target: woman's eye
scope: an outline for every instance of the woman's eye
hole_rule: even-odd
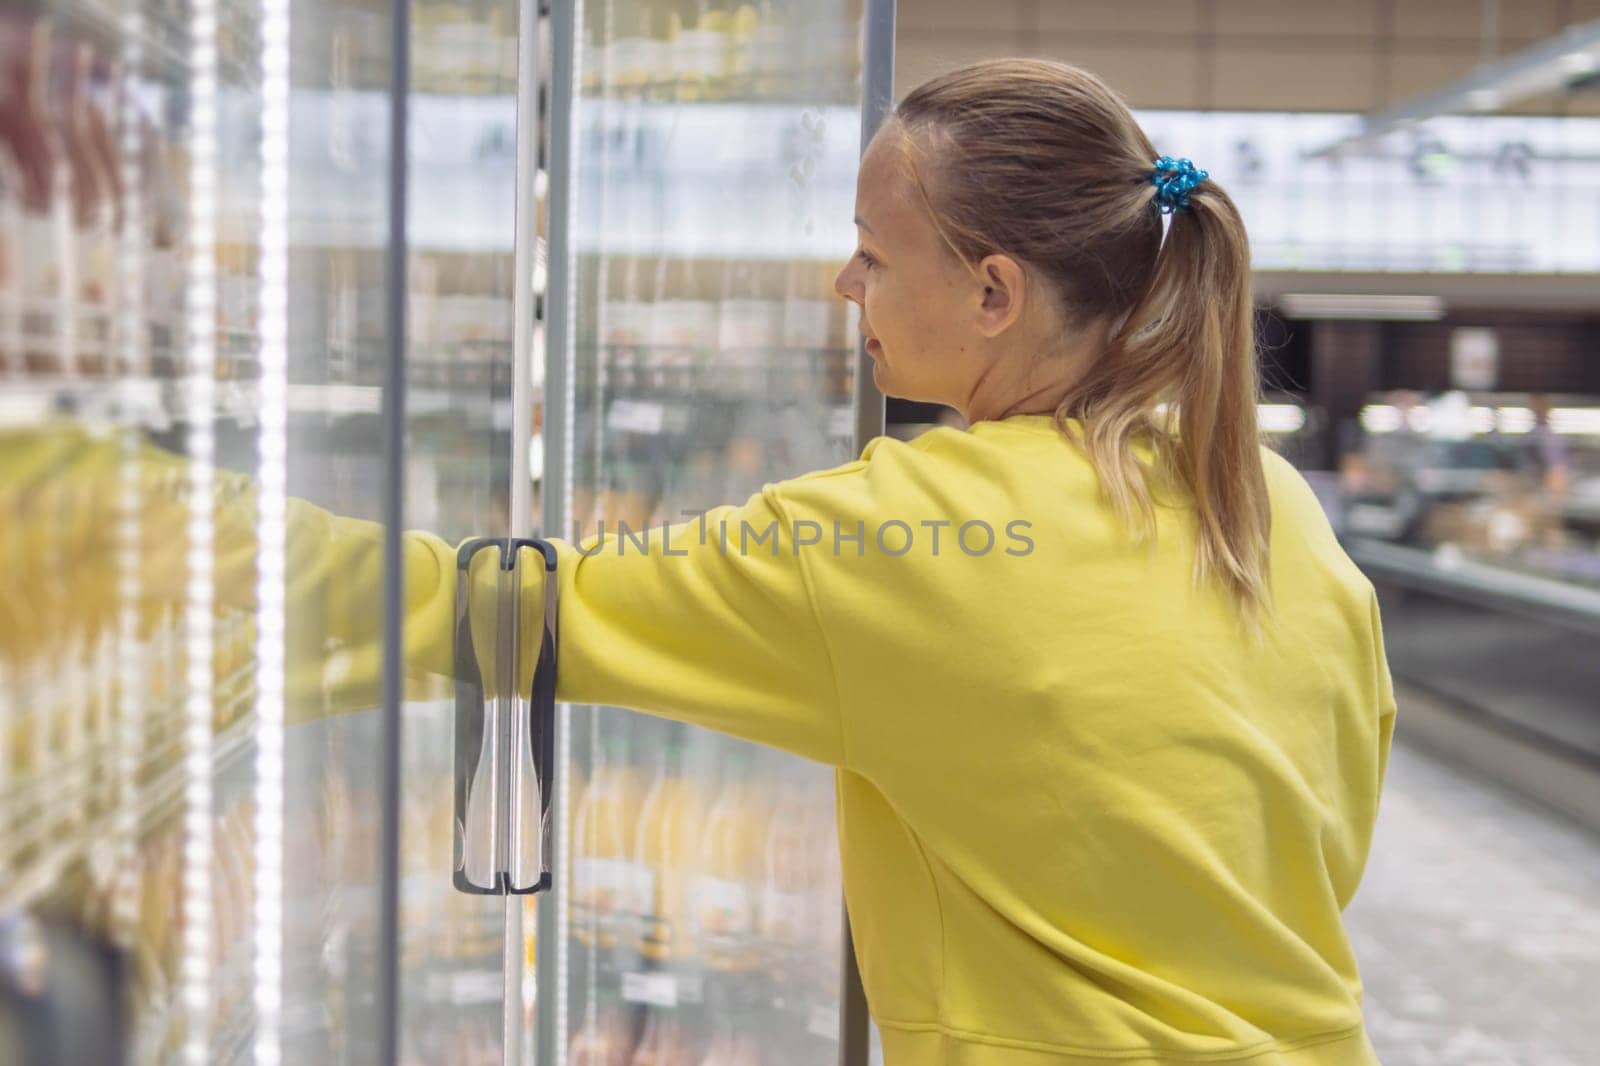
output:
[[[876,268],[878,264],[877,260],[864,249],[859,249],[856,254],[858,258],[868,270]]]

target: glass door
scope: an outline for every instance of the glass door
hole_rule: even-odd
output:
[[[431,531],[453,546],[469,538],[526,535],[526,499],[513,499],[514,431],[528,432],[516,404],[514,353],[516,296],[518,5],[515,0],[419,0],[411,4],[411,86],[406,101],[410,139],[408,164],[406,410],[404,454],[405,527]],[[404,704],[400,848],[400,1062],[498,1065],[522,1032],[520,898],[468,894],[453,888],[455,690],[446,678],[408,677]],[[514,520],[513,501],[525,514]]]
[[[420,667],[404,671],[385,715],[385,646],[418,634],[384,631],[394,594],[384,569],[404,527],[455,539],[510,531],[512,432],[516,9],[502,5],[420,2],[409,7],[410,92],[396,95],[395,7],[375,0],[27,0],[0,9],[0,1062],[153,1062],[500,1062],[506,1039],[507,903],[451,890],[451,703],[448,679]],[[405,239],[390,209],[397,172],[410,199]],[[390,135],[405,118],[410,151],[398,156]]]
[[[554,18],[551,352],[544,399],[546,520],[565,537],[658,525],[719,504],[742,501],[765,482],[844,462],[856,454],[856,324],[832,291],[832,275],[853,243],[852,206],[862,124],[864,11],[859,1],[741,3],[725,0],[592,0]],[[711,734],[614,708],[568,708],[558,778],[558,881],[539,945],[541,1063],[815,1063],[839,1059],[843,927],[831,774],[826,769]]]

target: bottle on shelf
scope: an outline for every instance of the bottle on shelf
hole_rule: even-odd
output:
[[[662,92],[671,84],[672,68],[670,49],[670,9],[658,0],[616,0],[613,6],[612,36],[607,45],[607,72],[618,96],[639,98]]]
[[[751,0],[732,0],[731,20],[728,36],[725,83],[727,96],[732,99],[748,100],[752,97],[754,62],[753,40],[758,18],[756,4]]]
[[[832,293],[827,274],[834,264],[820,265],[814,261],[796,259],[787,264],[785,268],[782,346],[791,353],[815,353],[838,345],[837,308],[841,301]]]
[[[785,270],[781,361],[804,375],[804,381],[794,383],[795,392],[822,400],[837,402],[849,399],[849,388],[843,388],[838,365],[843,344],[841,302],[832,292],[828,274],[832,267],[805,260],[794,260]]]
[[[808,795],[798,767],[785,766],[764,847],[760,919],[760,939],[766,953],[766,971],[781,988],[795,983],[797,959],[807,940],[817,934],[808,921],[809,890],[818,873],[809,846]]]
[[[636,774],[628,762],[627,736],[607,731],[601,739],[601,754],[575,813],[570,899],[571,926],[574,937],[587,946],[608,949],[618,946],[623,924],[624,879],[634,852],[634,834],[638,824],[639,800]]]
[[[657,354],[658,386],[676,395],[689,395],[704,376],[699,373],[706,365],[718,338],[718,307],[707,290],[707,283],[694,255],[663,255],[657,265],[653,322],[649,336]]]
[[[772,99],[780,96],[792,71],[790,50],[794,43],[790,35],[789,14],[778,0],[757,0],[745,7],[752,13],[748,20],[748,27],[741,35],[741,43],[747,55],[746,66],[750,94],[757,99]]]
[[[765,390],[764,370],[770,366],[782,333],[784,308],[776,273],[772,265],[744,260],[730,260],[724,266],[718,321],[718,360],[729,389],[743,395]]]
[[[672,13],[671,69],[675,99],[687,101],[718,99],[726,90],[734,16],[732,4],[727,0],[678,0]]]
[[[645,298],[639,260],[635,255],[620,255],[608,263],[606,292],[600,310],[601,361],[605,384],[609,391],[630,391],[645,386],[644,352],[649,326],[650,306]]]
[[[658,963],[678,962],[692,956],[694,944],[689,909],[689,881],[705,813],[705,801],[701,784],[685,770],[686,737],[682,726],[673,725],[659,756],[655,779],[642,805],[630,875],[630,910],[636,918],[635,947],[644,958]]]
[[[747,972],[758,963],[757,950],[759,893],[763,875],[763,848],[766,832],[766,799],[752,772],[752,754],[746,747],[736,746],[728,754],[724,781],[706,819],[691,892],[691,905],[701,959],[709,970],[727,973]]]
[[[813,932],[803,970],[811,997],[818,1002],[826,1002],[838,993],[838,966],[843,948],[843,926],[840,907],[843,896],[842,875],[837,832],[836,798],[833,789],[819,787],[808,793],[804,817],[806,860],[812,875],[808,878],[805,900],[805,927]]]
[[[599,95],[607,82],[606,69],[609,58],[605,45],[606,31],[603,9],[586,8],[583,23],[583,38],[579,49],[580,83],[580,95],[587,97]]]

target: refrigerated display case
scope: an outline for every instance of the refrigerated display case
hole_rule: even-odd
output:
[[[417,94],[397,94],[392,9],[358,0],[298,6],[283,0],[49,0],[0,10],[0,604],[0,854],[0,1036],[6,1062],[115,1061],[78,1057],[70,1026],[45,1024],[69,994],[38,975],[75,956],[50,944],[98,944],[109,952],[127,1062],[347,1061],[399,1056],[410,1062],[499,1061],[504,1040],[505,903],[451,890],[452,701],[438,677],[383,685],[385,587],[326,572],[314,539],[285,542],[295,498],[362,519],[376,560],[404,524],[455,538],[507,532],[511,497],[512,231],[495,244],[398,239],[386,177],[427,183],[441,168],[423,146],[409,172],[383,131]],[[472,76],[423,82],[436,112],[515,105],[516,19],[419,2],[408,50]],[[509,217],[515,201],[509,162],[454,193],[463,210]],[[365,632],[335,641],[318,616],[356,594]],[[394,329],[396,248],[411,265],[412,331]],[[310,570],[315,602],[288,602],[288,586]]]
[[[831,280],[851,242],[856,159],[889,94],[892,4],[849,2],[743,4],[614,0],[555,12],[553,41],[550,361],[544,384],[544,523],[562,536],[652,528],[758,491],[763,483],[849,460],[882,426],[882,397],[858,380],[857,330]],[[698,730],[609,708],[567,708],[559,721],[558,882],[539,924],[537,1061],[568,1063],[776,1063],[866,1060],[865,1016],[847,964],[831,775],[824,769]]]
[[[407,669],[397,581],[404,529],[424,528],[453,541],[649,521],[743,497],[765,481],[851,458],[883,419],[830,273],[850,243],[855,159],[890,90],[893,4],[626,0],[578,5],[259,0],[25,0],[0,10],[0,987],[0,1059],[106,1062],[80,1035],[118,1033],[129,1062],[864,1061],[865,1018],[847,953],[829,775],[816,767],[611,708],[564,708],[557,719],[549,895],[530,900],[462,890],[461,680]],[[303,501],[369,524],[339,527],[349,573],[328,564],[331,535]],[[67,1024],[69,993],[114,1017],[103,1026]]]

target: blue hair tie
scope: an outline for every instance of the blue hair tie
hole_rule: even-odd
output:
[[[1209,177],[1208,172],[1196,169],[1192,161],[1185,158],[1175,159],[1169,156],[1162,156],[1156,161],[1151,183],[1157,188],[1156,199],[1162,213],[1169,214],[1190,207],[1189,193]]]

